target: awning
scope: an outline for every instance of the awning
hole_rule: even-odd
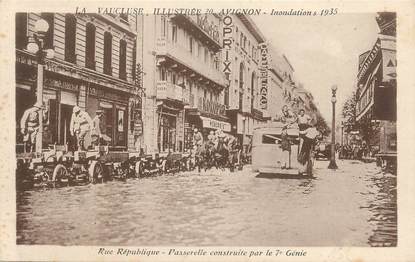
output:
[[[200,118],[202,119],[203,125],[204,128],[219,129],[225,132],[230,132],[231,130],[231,124],[223,121],[219,121],[211,118],[203,117],[201,116]]]

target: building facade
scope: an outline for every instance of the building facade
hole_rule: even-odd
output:
[[[222,25],[222,18],[216,14],[202,15],[158,15],[142,16],[142,32],[146,38],[143,44],[144,54],[144,76],[145,100],[143,105],[144,117],[144,134],[147,152],[184,152],[189,150],[192,146],[194,128],[201,130],[205,138],[211,130],[221,129],[225,132],[230,132],[230,126],[223,101],[223,90],[226,85],[226,79],[220,67],[221,63],[220,53],[222,46],[220,32]]]
[[[397,87],[396,80],[396,67],[397,63],[396,56],[396,14],[387,12],[385,13],[380,13],[376,19],[380,29],[380,34],[372,49],[364,53],[359,56],[359,65],[357,77],[357,115],[356,120],[362,126],[372,129],[378,129],[380,136],[372,136],[373,139],[366,138],[368,145],[379,147],[380,151],[396,151],[396,91]]]
[[[136,17],[129,15],[114,16],[110,15],[57,13],[16,13],[16,128],[20,129],[19,121],[25,110],[35,103],[37,95],[36,78],[37,61],[35,55],[27,51],[28,39],[35,34],[35,22],[43,18],[49,25],[49,29],[44,37],[43,48],[55,50],[53,58],[47,58],[44,67],[44,84],[42,101],[46,106],[48,115],[43,134],[44,147],[53,144],[65,144],[74,145],[70,133],[69,127],[73,107],[77,105],[85,110],[93,118],[97,109],[104,110],[103,132],[111,138],[111,146],[115,148],[134,150],[141,137],[141,100],[138,94],[137,76],[136,72],[137,52]],[[17,136],[17,145],[21,142],[22,138]]]
[[[269,75],[268,64],[268,47],[266,43],[265,38],[250,17],[245,15],[228,15],[223,18],[223,28],[222,32],[223,40],[223,49],[222,53],[223,67],[223,71],[227,76],[228,84],[224,92],[224,101],[228,109],[228,115],[232,124],[231,133],[240,139],[243,144],[248,144],[252,136],[254,127],[267,121],[267,114],[269,105],[268,98]]]

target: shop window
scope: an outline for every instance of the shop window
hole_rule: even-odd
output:
[[[41,13],[41,17],[49,24],[49,29],[46,33],[45,35],[43,44],[45,49],[53,49],[54,47],[53,43],[54,41],[54,13]]]
[[[72,14],[66,14],[65,17],[65,61],[72,63],[76,63],[76,53],[75,55],[76,49],[76,19],[74,15]]]
[[[90,69],[95,70],[95,46],[96,30],[95,26],[91,23],[87,23],[86,28],[86,41],[85,46],[86,44],[85,51],[85,66]]]
[[[127,42],[123,39],[121,39],[120,42],[120,48],[119,53],[120,57],[119,62],[119,78],[122,79],[126,80],[126,58],[127,46]]]
[[[166,115],[162,114],[164,115],[161,115],[161,125],[160,125],[158,137],[159,151],[164,152],[171,151],[175,151],[176,149],[176,119],[174,116]]]
[[[27,30],[28,18],[28,14],[26,13],[16,13],[15,19],[16,25],[15,40],[16,48],[19,49],[26,49],[27,45]]]
[[[112,75],[112,34],[108,32],[105,32],[104,35],[104,74],[111,75]]]

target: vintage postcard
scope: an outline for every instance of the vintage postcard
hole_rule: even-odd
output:
[[[0,73],[3,87],[1,96],[0,209],[0,261],[341,261],[415,261],[415,240],[414,113],[415,1],[257,1],[188,1],[147,2],[141,1],[4,1],[0,2]]]

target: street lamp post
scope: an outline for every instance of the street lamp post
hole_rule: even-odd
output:
[[[41,19],[35,22],[35,32],[32,37],[29,37],[27,48],[28,51],[36,55],[37,63],[37,94],[36,92],[37,103],[42,105],[39,116],[39,129],[38,134],[36,138],[36,152],[42,152],[43,136],[43,86],[44,70],[45,58],[51,58],[55,55],[53,49],[44,49],[44,38],[49,28],[48,22],[43,19]]]
[[[335,110],[336,96],[337,86],[335,85],[333,85],[331,89],[332,91],[332,96],[331,100],[332,104],[332,129],[331,134],[332,132],[331,151],[331,155],[330,162],[328,168],[331,169],[337,169],[338,167],[335,160]]]

